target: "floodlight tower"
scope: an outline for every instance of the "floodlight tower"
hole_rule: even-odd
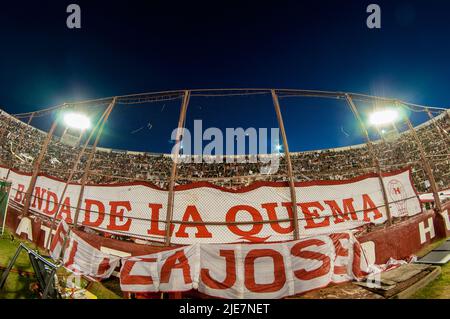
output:
[[[69,170],[69,175],[67,179],[59,200],[55,214],[53,216],[51,224],[50,231],[45,248],[49,251],[53,235],[53,231],[56,224],[56,220],[59,215],[66,192],[69,185],[72,181],[73,177],[76,172],[81,159],[85,153],[88,146],[95,133],[97,132],[96,142],[91,151],[91,154],[95,153],[95,149],[98,139],[101,134],[102,127],[99,131],[99,126],[103,127],[103,126],[110,114],[115,103],[115,98],[112,103],[106,108],[104,112],[95,125],[86,139],[83,146],[79,152],[71,170]],[[72,124],[76,118],[81,119],[82,124],[81,126],[78,122],[75,126],[80,130],[80,138],[78,142],[79,143],[82,135],[86,129],[90,128],[91,124],[89,119],[78,116],[66,115],[65,117],[65,121],[68,126]],[[78,217],[77,215],[76,220],[77,222]],[[61,255],[63,252],[61,250]],[[65,247],[65,241],[64,244]]]
[[[434,200],[435,205],[435,209],[440,213],[442,213],[442,207],[439,196],[438,192],[438,188],[434,177],[433,170],[427,158],[426,152],[417,134],[416,130],[409,119],[405,113],[404,119],[416,143],[424,170],[429,180]],[[396,108],[405,107],[399,101],[395,101]]]
[[[67,127],[68,128],[72,128],[78,130],[83,131],[89,128],[90,128],[91,124],[90,119],[85,115],[81,113],[75,113],[69,112],[71,113],[66,113],[64,116],[64,121]]]
[[[71,130],[78,132],[78,136],[76,142],[72,145],[75,147],[79,146],[82,138],[85,131],[91,127],[91,122],[89,118],[85,115],[81,113],[70,113],[72,112],[64,114],[64,122],[66,123],[66,127],[60,139],[62,142],[65,141],[65,137],[67,132]]]
[[[51,140],[58,123],[57,118],[53,123],[41,148],[38,158],[34,160],[32,175],[27,190],[25,194],[25,200],[22,212],[22,216],[27,216],[29,212],[29,206],[30,208],[32,194],[35,186],[41,163],[45,156],[49,144]]]
[[[368,151],[372,159],[373,165],[376,170],[380,185],[386,210],[387,220],[388,226],[392,225],[392,218],[387,195],[386,188],[384,183],[383,178],[381,167],[368,132],[366,125],[363,121],[355,104],[350,94],[345,94],[345,97],[350,108],[355,117],[356,118],[365,137]],[[394,113],[390,112],[386,113],[376,113],[369,118],[371,118],[370,123],[389,123],[395,118]]]
[[[373,125],[379,127],[394,123],[398,119],[399,115],[397,111],[393,109],[384,109],[382,110],[374,111],[369,117],[369,123]]]
[[[37,179],[41,164],[44,158],[52,138],[55,130],[58,125],[59,120],[57,116],[53,123],[41,148],[38,158],[34,161],[33,166],[33,170],[31,179],[25,195],[25,199],[24,206],[22,211],[22,215],[26,216],[28,214],[31,202],[32,195]],[[70,127],[78,129],[87,129],[90,125],[90,121],[85,115],[76,113],[67,113],[64,117],[64,121],[67,127]],[[66,105],[64,102],[63,109]]]

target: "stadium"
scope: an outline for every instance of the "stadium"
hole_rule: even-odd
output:
[[[32,245],[55,266],[45,273],[38,289],[43,297],[64,295],[61,280],[73,274],[94,283],[113,282],[121,298],[289,298],[349,282],[363,282],[405,264],[424,261],[428,255],[416,257],[417,253],[445,240],[450,234],[450,111],[442,107],[425,106],[397,99],[355,93],[290,89],[192,89],[125,95],[67,103],[26,113],[11,114],[2,109],[0,116],[0,173],[3,195],[2,228]],[[245,146],[240,154],[215,151],[207,155],[188,147],[187,133],[210,105],[236,105],[236,117],[248,101],[261,105],[257,112],[272,112],[278,132],[268,154]],[[296,133],[286,123],[294,120],[288,111],[293,107],[302,107],[305,100],[314,105],[332,103],[350,116],[361,143],[334,148],[292,152],[289,142]],[[120,131],[108,130],[108,125],[120,122],[122,118],[113,116],[119,110],[139,110],[139,107],[161,111],[169,109],[175,125],[167,124],[168,129],[174,129],[172,153],[153,153],[128,149],[111,149],[101,143],[105,133],[113,137],[122,135]],[[277,162],[277,169],[266,169],[268,159]],[[307,137],[313,144],[316,132]],[[200,113],[189,117],[191,109]]]

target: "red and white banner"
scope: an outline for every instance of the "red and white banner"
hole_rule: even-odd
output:
[[[60,258],[62,249],[64,244],[64,240],[68,234],[69,230],[69,227],[65,221],[66,220],[61,220],[52,239],[52,241],[50,247],[50,253],[51,257],[55,260],[57,260]],[[45,245],[48,243],[44,243]]]
[[[266,242],[293,240],[293,225],[289,220],[293,215],[288,184],[281,182],[257,182],[238,190],[227,189],[208,183],[195,183],[177,186],[175,190],[174,210],[171,228],[171,242],[178,244],[209,243]],[[299,233],[304,237],[343,231],[355,228],[368,223],[380,224],[386,222],[386,212],[379,178],[374,174],[368,174],[350,180],[342,181],[312,181],[296,183],[296,187]],[[111,233],[164,242],[165,233],[168,192],[148,183],[134,182],[129,183],[86,186],[78,222],[85,226]],[[52,177],[41,175],[37,181],[31,206],[33,212],[50,217],[55,215],[58,203],[62,203],[58,219],[64,218],[69,224],[73,222],[80,189],[79,184],[70,184],[63,200],[61,196],[65,183]],[[385,173],[383,179],[393,217],[411,216],[421,212],[421,206],[411,180],[411,172],[406,169],[397,172]],[[23,205],[26,190],[31,176],[11,170],[9,177],[13,184],[11,192],[11,205]],[[0,168],[0,178],[6,176],[7,168]]]
[[[121,291],[138,293],[147,292],[165,292],[186,291],[194,289],[211,296],[223,298],[280,298],[301,293],[326,286],[331,283],[338,283],[361,278],[368,274],[368,264],[360,245],[350,232],[312,237],[306,239],[281,243],[259,244],[198,244],[148,255],[124,259],[120,275]]]
[[[433,193],[423,193],[419,195],[420,201],[424,203],[429,203],[434,202],[434,197]],[[439,197],[442,203],[450,199],[450,188],[448,189],[439,191],[438,194]]]
[[[70,232],[69,240],[63,255],[63,263],[66,268],[77,274],[80,274],[92,277],[99,280],[109,278],[117,266],[119,266],[120,261],[119,257],[103,253],[98,249],[92,246],[73,232]]]

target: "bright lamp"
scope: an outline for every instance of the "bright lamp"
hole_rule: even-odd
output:
[[[369,120],[370,124],[377,126],[386,125],[386,124],[390,124],[396,121],[399,115],[397,111],[392,109],[386,109],[384,110],[376,111],[370,115]]]
[[[65,123],[68,127],[77,129],[82,130],[88,129],[91,125],[89,118],[85,115],[80,113],[68,113],[64,115],[64,121]]]

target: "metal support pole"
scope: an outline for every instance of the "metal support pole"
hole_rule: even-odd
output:
[[[446,134],[444,135],[442,132],[443,130],[437,122],[428,108],[425,109],[430,119],[437,131],[439,135],[444,141],[447,145],[449,148],[450,146],[450,135]]]
[[[25,130],[22,130],[19,140],[19,145],[23,145],[23,141],[25,133]],[[30,125],[33,118],[35,114],[35,112],[31,113],[31,114],[27,123],[27,125]],[[8,169],[7,174],[5,179],[7,180],[9,177],[11,169],[12,163],[10,163],[10,167]]]
[[[44,159],[45,155],[52,138],[54,132],[57,126],[58,119],[55,119],[49,131],[40,151],[38,158],[34,161],[33,170],[32,176],[25,196],[25,201],[22,213],[23,216],[27,216],[29,212],[29,208],[31,203],[32,193],[34,189],[42,160]]]
[[[104,112],[100,118],[97,122],[95,126],[91,131],[86,141],[85,142],[83,147],[79,153],[75,162],[69,174],[69,176],[66,182],[57,207],[55,215],[53,216],[49,234],[47,242],[44,247],[49,250],[50,245],[52,237],[52,233],[56,223],[57,216],[59,215],[63,200],[67,190],[68,186],[72,180],[78,167],[80,161],[85,152],[86,149],[95,132],[96,132],[101,122],[102,122],[108,111],[107,107]],[[80,140],[82,135],[83,131],[80,131]]]
[[[42,296],[42,299],[47,299],[47,296],[51,286],[54,282],[54,278],[57,270],[57,268],[53,268],[49,276],[48,282],[47,280]]]
[[[400,132],[398,128],[394,122],[392,124],[393,129],[395,130],[398,135]]]
[[[92,147],[86,165],[83,176],[82,177],[80,191],[77,204],[74,220],[73,227],[75,228],[77,227],[78,219],[84,193],[84,189],[86,184],[87,179],[89,176],[91,163],[95,155],[95,151],[99,140],[103,130],[104,126],[110,115],[116,103],[116,97],[114,97],[112,101],[108,106],[101,121],[101,124],[97,134],[96,133],[96,138]],[[65,249],[67,244],[67,240],[71,234],[72,228],[69,228],[68,235],[64,238],[60,254],[58,260],[64,260],[65,253]]]
[[[3,288],[8,276],[14,265],[19,255],[23,248],[23,244],[20,244],[8,266],[7,269],[5,269],[2,275],[2,277],[0,281],[0,289],[2,289]]]
[[[78,147],[80,145],[84,132],[85,131],[80,131],[80,133],[77,141],[74,147]]]
[[[384,202],[386,210],[388,226],[392,225],[392,218],[385,186],[384,183],[381,168],[372,143],[370,139],[368,131],[361,118],[358,110],[352,99],[349,94],[345,94],[347,102],[352,111],[352,112],[359,123],[361,129],[365,137],[369,153],[372,158],[373,164],[376,169],[376,171],[379,181],[382,192]]]
[[[76,228],[77,227],[79,214],[83,198],[85,186],[90,173],[90,167],[93,159],[95,155],[96,148],[103,131],[104,126],[110,115],[116,103],[116,98],[113,98],[112,102],[109,105],[106,111],[106,113],[102,121],[99,129],[96,135],[96,138],[91,149],[84,171],[81,181],[80,191],[77,204],[74,220],[73,226]]]
[[[285,130],[284,123],[281,112],[278,97],[275,91],[272,88],[271,93],[279,127],[280,128],[283,142],[283,144],[287,166],[288,175],[290,192],[291,199],[293,211],[293,224],[294,228],[293,237],[296,241],[299,237],[298,214],[298,210],[297,203],[295,186],[291,159],[289,151],[288,143]]]
[[[166,218],[165,241],[165,245],[169,247],[171,240],[171,222],[173,217],[174,201],[174,186],[177,173],[177,167],[179,155],[181,138],[185,121],[186,113],[190,97],[190,90],[185,90],[184,94],[180,112],[178,126],[176,136],[176,140],[174,148],[174,152],[172,156],[173,163],[172,164],[171,173],[169,182],[168,197],[167,209]]]
[[[3,125],[3,122],[0,129],[0,137],[1,143],[7,142],[6,141],[8,133],[7,128],[7,127]],[[5,112],[0,109],[0,115],[5,116],[7,122],[11,122],[15,120],[20,121],[20,120],[12,115]],[[11,117],[15,119],[14,120],[12,119],[11,118]]]
[[[422,163],[425,171],[429,179],[432,190],[433,196],[435,203],[435,207],[440,214],[442,212],[442,208],[435,179],[433,173],[432,169],[426,157],[426,153],[420,140],[415,129],[409,119],[407,115],[405,114],[404,118],[411,133],[417,144]],[[395,103],[397,107],[402,106],[397,100]]]
[[[61,136],[60,140],[62,141],[66,134],[68,130],[68,128],[67,126],[64,130],[62,135]]]

